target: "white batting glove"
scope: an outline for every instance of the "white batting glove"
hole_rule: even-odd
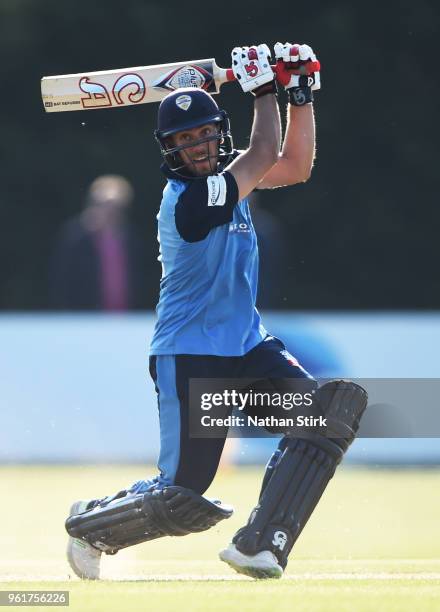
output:
[[[251,92],[257,97],[270,93],[276,93],[275,75],[270,64],[270,52],[269,47],[265,44],[260,44],[256,46],[246,47],[235,47],[232,51],[232,69],[236,78],[244,92]]]
[[[274,47],[276,62],[277,81],[285,87],[289,95],[289,101],[293,104],[299,106],[313,101],[313,96],[312,91],[319,90],[321,85],[320,76],[320,63],[317,59],[315,54],[310,46],[305,44],[294,44],[286,43],[284,44],[277,42]]]

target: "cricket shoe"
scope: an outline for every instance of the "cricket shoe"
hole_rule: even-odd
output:
[[[267,550],[259,552],[255,555],[248,555],[241,553],[232,542],[228,547],[220,552],[219,556],[221,560],[229,564],[232,568],[238,572],[257,579],[281,578],[283,574],[283,570],[276,557],[272,552]]]
[[[67,558],[70,566],[76,575],[81,579],[98,580],[100,577],[100,564],[102,552],[95,548],[85,541],[81,539],[75,538],[69,536],[67,550]],[[75,502],[71,507],[69,516],[75,515],[83,512],[88,508],[89,500]]]

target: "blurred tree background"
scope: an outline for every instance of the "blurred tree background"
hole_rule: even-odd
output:
[[[64,222],[82,209],[87,186],[101,173],[120,173],[132,181],[136,194],[132,217],[145,239],[145,282],[150,290],[146,307],[155,307],[161,266],[157,262],[156,219],[164,178],[159,171],[161,159],[152,135],[157,107],[153,104],[123,109],[45,114],[39,97],[41,76],[215,57],[219,65],[228,66],[233,46],[263,42],[273,45],[277,40],[311,43],[321,61],[323,88],[315,97],[318,132],[317,162],[311,180],[307,184],[261,194],[261,208],[276,215],[288,243],[278,291],[274,291],[271,307],[295,309],[435,309],[440,307],[438,264],[437,154],[436,32],[440,5],[432,0],[379,2],[317,1],[313,3],[259,2],[222,3],[130,0],[60,2],[56,0],[0,0],[1,111],[0,258],[0,308],[6,310],[48,309],[48,264],[57,231]],[[252,98],[241,93],[237,85],[225,86],[216,101],[230,113],[236,147],[247,146],[252,114]]]

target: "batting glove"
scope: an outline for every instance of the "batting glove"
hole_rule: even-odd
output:
[[[244,92],[250,92],[257,97],[271,93],[277,93],[276,86],[275,75],[271,67],[270,60],[270,52],[269,48],[265,43],[260,45],[248,47],[235,47],[232,51],[232,69],[236,78]]]
[[[313,102],[313,91],[320,89],[320,64],[315,55],[311,47],[305,44],[300,45],[287,43],[284,44],[277,42],[274,47],[276,62],[276,77],[278,82],[283,85],[288,93],[290,103],[296,106],[301,106],[308,103]]]

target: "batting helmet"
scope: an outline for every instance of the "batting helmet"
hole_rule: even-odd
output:
[[[219,143],[217,168],[212,168],[213,173],[225,167],[232,157],[233,145],[229,119],[226,111],[220,109],[210,94],[201,89],[188,87],[190,88],[181,88],[167,95],[161,102],[159,107],[157,128],[154,133],[159,144],[162,156],[170,169],[183,176],[187,176],[188,170],[182,160],[179,152],[183,149],[195,146],[203,142],[217,140]],[[205,139],[178,146],[174,146],[170,141],[169,137],[178,132],[210,123],[218,124],[218,131],[213,135]]]

